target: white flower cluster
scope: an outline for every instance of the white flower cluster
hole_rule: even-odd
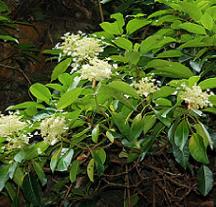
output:
[[[30,136],[27,136],[26,134],[22,134],[17,137],[8,137],[7,140],[8,142],[6,146],[6,149],[10,151],[10,150],[19,149],[23,147],[29,143]]]
[[[73,34],[67,33],[62,37],[63,42],[56,44],[56,48],[61,50],[62,52],[60,55],[60,60],[62,56],[68,56],[72,57],[72,65],[71,63],[72,68],[73,68],[71,72],[76,71],[80,68],[81,79],[86,79],[91,81],[93,80],[97,80],[97,81],[108,78],[112,75],[112,67],[114,66],[110,65],[107,61],[100,60],[98,57],[99,54],[104,51],[104,48],[105,44],[102,40],[98,39],[95,37],[89,37],[84,34],[85,33],[80,32],[79,31],[77,35]]]
[[[69,56],[73,58],[74,65],[77,65],[89,60],[99,55],[99,53],[103,52],[104,48],[103,42],[99,39],[97,39],[93,37],[89,37],[84,34],[85,33],[80,32],[77,34],[73,34],[67,33],[60,39],[64,40],[62,42],[57,44],[55,48],[62,50],[62,52],[61,56]]]
[[[26,127],[27,127],[27,123],[23,121],[21,121],[21,117],[17,114],[13,114],[5,115],[1,114],[0,117],[0,137],[4,137],[8,143],[7,143],[5,148],[8,150],[11,150],[21,148],[29,142],[29,137],[21,131]]]
[[[153,93],[159,89],[159,88],[156,83],[156,80],[151,78],[152,77],[146,77],[139,80],[139,82],[133,84],[134,86],[137,90],[138,94],[142,96],[144,95],[146,98],[149,94]]]
[[[212,104],[209,100],[209,96],[214,95],[211,93],[207,93],[206,91],[202,91],[202,88],[201,90],[200,86],[195,85],[191,87],[191,88],[184,85],[183,87],[184,91],[180,94],[180,98],[185,101],[188,105],[188,108],[191,109],[202,109],[207,107],[211,107],[212,105]]]
[[[21,121],[21,117],[16,114],[12,114],[6,115],[0,114],[0,137],[7,137],[15,135],[20,131],[26,127],[27,125],[27,123],[23,121]]]
[[[53,145],[62,139],[68,129],[67,124],[66,126],[66,121],[64,117],[56,117],[52,116],[52,117],[45,118],[41,123],[39,129],[40,129],[40,133],[43,138],[45,142],[50,143],[48,144]]]
[[[82,65],[81,70],[80,68],[81,79],[88,79],[90,81],[96,80],[99,81],[108,78],[110,78],[112,74],[112,65],[111,65],[106,61],[95,58],[94,58],[90,60],[88,64],[86,64]]]

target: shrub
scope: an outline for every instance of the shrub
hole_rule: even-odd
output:
[[[155,12],[146,17],[140,14],[131,16],[126,23],[122,14],[118,13],[112,15],[114,22],[104,22],[99,25],[104,30],[93,35],[77,34],[65,34],[55,49],[49,51],[59,62],[54,69],[51,78],[51,82],[45,85],[38,83],[33,84],[29,90],[36,100],[31,102],[26,102],[7,108],[18,112],[8,115],[2,115],[0,119],[0,128],[4,130],[0,134],[1,157],[0,182],[0,190],[5,189],[13,201],[17,199],[12,189],[15,186],[23,192],[27,203],[38,206],[47,204],[40,197],[40,186],[44,186],[48,183],[49,173],[62,173],[66,179],[64,183],[71,182],[80,187],[80,178],[88,176],[89,180],[87,188],[94,187],[93,183],[102,178],[105,171],[112,166],[111,158],[113,149],[118,148],[117,152],[122,162],[131,163],[141,161],[165,144],[169,146],[167,150],[172,153],[177,163],[184,169],[192,173],[198,169],[198,188],[201,194],[207,195],[213,186],[213,174],[207,165],[209,164],[208,151],[214,149],[215,143],[208,120],[216,111],[216,97],[213,92],[216,85],[215,71],[213,67],[214,61],[215,33],[216,29],[215,3],[211,1],[196,0],[192,2],[184,1],[166,1],[160,0],[166,7],[162,10]]]

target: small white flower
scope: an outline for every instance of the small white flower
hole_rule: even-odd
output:
[[[114,66],[110,65],[107,61],[105,61],[95,58],[94,58],[89,61],[89,64],[82,65],[81,70],[80,68],[81,79],[86,79],[91,80],[89,81],[95,80],[99,81],[105,79],[110,78],[112,74],[112,67]]]
[[[104,48],[104,44],[101,40],[94,37],[89,37],[80,31],[76,35],[74,34],[67,33],[60,39],[64,40],[62,42],[57,44],[55,48],[62,50],[62,54],[58,57],[61,59],[61,55],[65,56],[69,56],[73,58],[73,65],[71,66],[77,67],[79,67],[75,65],[78,65],[93,58],[103,52]]]
[[[0,114],[0,137],[8,137],[16,134],[27,126],[27,123],[23,121],[21,121],[21,116],[19,116],[16,114],[12,114],[6,115]]]
[[[157,85],[155,84],[156,80],[151,78],[152,77],[144,77],[146,78],[142,78],[139,82],[133,84],[133,85],[137,90],[138,94],[142,96],[143,94],[146,98],[149,94],[153,93],[159,89]]]
[[[26,134],[22,134],[16,137],[8,137],[6,140],[9,142],[6,144],[6,148],[8,151],[16,149],[20,149],[29,143],[30,136],[24,135]]]
[[[49,117],[43,120],[42,121],[39,128],[40,130],[41,136],[43,137],[44,141],[50,144],[51,145],[53,145],[59,141],[63,138],[65,134],[68,129],[67,124],[66,126],[66,121],[64,117],[56,117],[52,116],[54,117]]]
[[[200,86],[195,85],[191,87],[191,88],[184,85],[183,87],[183,91],[184,92],[180,93],[180,98],[185,101],[188,105],[188,108],[191,109],[202,109],[207,107],[211,107],[212,105],[212,104],[209,100],[209,96],[213,95],[211,94],[213,93],[207,93],[206,91],[202,91],[202,88],[201,90]]]

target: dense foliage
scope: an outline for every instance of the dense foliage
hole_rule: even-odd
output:
[[[108,169],[112,168],[112,154],[115,149],[122,161],[127,163],[140,162],[153,153],[165,147],[168,153],[172,153],[176,161],[184,170],[197,174],[199,192],[205,196],[210,192],[213,186],[213,174],[209,167],[208,152],[214,150],[216,144],[215,133],[209,124],[212,114],[216,114],[216,96],[214,92],[216,81],[214,66],[215,62],[216,16],[216,1],[211,0],[181,1],[158,0],[162,9],[149,15],[142,14],[130,15],[126,18],[120,13],[111,14],[112,22],[104,22],[100,24],[102,31],[89,35],[80,32],[76,34],[66,33],[54,49],[43,51],[58,62],[52,73],[50,83],[45,84],[37,83],[33,84],[29,90],[35,100],[8,107],[8,114],[0,116],[0,159],[1,163],[0,174],[0,189],[9,195],[14,206],[19,206],[19,193],[22,192],[27,206],[48,206],[57,202],[54,198],[41,199],[41,188],[49,184],[50,174],[64,175],[65,183],[71,182],[75,187],[74,197],[84,195],[86,191],[94,191],[97,183]],[[89,181],[85,180],[83,185],[82,179],[88,177]],[[60,190],[64,186],[55,186]]]

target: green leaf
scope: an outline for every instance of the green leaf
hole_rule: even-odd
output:
[[[188,164],[189,157],[189,153],[188,144],[185,144],[185,145],[182,150],[178,149],[180,148],[178,147],[174,144],[172,145],[173,153],[173,154],[177,163],[178,163],[185,169],[187,168]]]
[[[100,159],[103,165],[105,163],[106,159],[106,153],[104,149],[103,148],[99,148],[95,150],[94,149],[93,154],[97,154],[97,155]]]
[[[140,19],[137,18],[130,20],[127,25],[126,27],[126,31],[128,35],[130,35],[143,27],[151,23],[151,21],[144,19]]]
[[[118,113],[113,113],[112,115],[112,119],[114,123],[118,128],[120,132],[121,132],[123,136],[128,137],[129,137],[130,129],[128,124],[125,120],[126,117],[122,114]]]
[[[18,45],[19,41],[17,39],[9,35],[0,35],[0,40],[7,41],[9,41],[16,42]]]
[[[162,52],[157,55],[157,58],[168,58],[175,57],[179,57],[183,56],[183,53],[179,50],[169,50]]]
[[[0,13],[3,13],[11,11],[10,10],[6,3],[5,2],[1,0],[0,3]]]
[[[56,48],[52,49],[46,49],[41,52],[44,54],[53,55],[57,55],[57,56],[61,53],[61,49],[57,49]]]
[[[71,75],[67,73],[62,73],[64,74],[60,74],[58,77],[58,80],[61,81],[59,82],[63,84],[63,87],[65,91],[71,86],[73,79],[72,75]]]
[[[27,174],[24,179],[22,188],[24,193],[24,195],[27,201],[31,204],[36,207],[38,207],[42,206],[41,199],[40,190],[39,185],[37,181],[34,177],[29,174]]]
[[[94,159],[91,159],[88,164],[87,167],[87,174],[91,182],[94,182],[94,167],[95,163]]]
[[[49,104],[51,98],[51,94],[48,88],[42,84],[40,83],[36,83],[34,84],[29,88],[31,89],[29,89],[32,94],[33,95],[39,100],[43,101],[48,104]]]
[[[145,135],[155,124],[157,119],[155,115],[145,115],[143,119],[143,131]]]
[[[126,63],[128,62],[128,60],[125,56],[119,55],[111,55],[110,57],[113,61],[117,62],[121,62]]]
[[[152,68],[156,69],[152,72],[158,73],[160,76],[160,73],[161,71],[163,76],[163,72],[167,75],[165,76],[176,78],[188,78],[194,75],[190,69],[182,64],[177,62],[172,62],[164,60],[158,59],[157,60],[153,60],[149,62],[146,66],[146,68]]]
[[[76,88],[74,89],[69,91],[63,94],[62,96],[57,103],[57,109],[63,109],[69,106],[75,101],[76,101],[80,94],[82,90],[82,88]]]
[[[181,151],[183,151],[183,149],[185,145],[188,141],[189,132],[189,128],[188,124],[186,120],[183,120],[177,125],[174,137],[175,144],[178,146]]]
[[[113,0],[101,0],[100,2],[101,4],[105,4]]]
[[[200,20],[201,23],[206,29],[211,30],[212,30],[214,25],[214,21],[212,17],[207,13],[206,13],[204,14],[203,14]]]
[[[141,42],[140,48],[140,52],[144,55],[149,52],[155,49],[160,49],[164,47],[164,46],[168,44],[177,41],[174,38],[165,36],[165,37],[161,35],[154,35],[150,36],[145,39]]]
[[[156,136],[152,136],[148,137],[149,136],[145,137],[142,143],[141,148],[142,151],[141,156],[141,160],[143,160],[148,152],[150,150],[156,139]]]
[[[92,135],[91,133],[92,137],[92,141],[95,143],[99,142],[98,141],[98,138],[100,133],[99,126],[99,124],[97,124],[92,131]]]
[[[70,175],[70,180],[73,184],[76,180],[77,176],[79,172],[80,166],[80,162],[78,160],[74,160],[71,164]]]
[[[41,166],[38,162],[33,161],[33,166],[36,173],[43,187],[45,184],[46,186],[47,180],[46,176]]]
[[[20,188],[22,186],[25,175],[25,173],[24,173],[22,168],[18,167],[17,167],[14,173],[13,180]]]
[[[102,86],[99,91],[97,95],[98,99],[102,98],[103,101],[105,101],[111,98],[111,97],[115,99],[120,101],[120,102],[126,106],[131,109],[134,109],[135,107],[124,95],[122,92],[112,87],[108,86]]]
[[[93,151],[92,152],[92,156],[94,160],[98,174],[99,174],[99,176],[103,174],[104,170],[104,165],[106,158],[106,154],[103,148],[98,148],[100,149],[97,149]]]
[[[22,109],[30,108],[34,107],[39,109],[43,109],[46,107],[41,104],[31,101],[26,101],[28,102],[24,102],[13,106],[9,106],[7,109],[7,110],[11,110]]]
[[[199,134],[194,133],[191,137],[189,141],[189,149],[192,156],[195,160],[204,164],[208,164],[209,163],[206,150],[205,147],[205,146],[202,139]]]
[[[147,17],[149,18],[147,19],[156,17],[161,16],[167,14],[172,13],[173,10],[169,9],[162,9],[164,10],[159,10],[155,12],[154,12]]]
[[[61,152],[62,149],[60,148],[56,150],[53,154],[51,158],[50,164],[50,168],[52,172],[54,172],[56,168],[58,162]]]
[[[187,82],[188,82],[188,86],[191,87],[195,85],[197,85],[198,80],[199,82],[200,76],[193,76],[189,78]]]
[[[59,84],[49,83],[50,84],[46,84],[46,86],[57,91],[58,91],[62,92],[63,90],[63,86]]]
[[[51,81],[56,80],[60,74],[64,73],[71,64],[72,60],[71,58],[68,58],[66,59],[55,66],[55,67],[52,73],[51,77]]]
[[[142,118],[142,114],[140,113],[133,119],[132,124],[130,130],[130,136],[129,134],[130,140],[134,140],[138,138],[142,132],[143,131],[144,119]]]
[[[172,102],[169,100],[165,98],[159,98],[155,100],[154,103],[159,106],[172,106]]]
[[[114,143],[115,137],[113,134],[111,130],[108,130],[106,133],[107,138],[108,138],[111,143]]]
[[[63,148],[59,159],[58,162],[56,170],[61,171],[67,171],[68,168],[70,164],[74,154],[74,150],[72,149]]]
[[[184,23],[180,24],[179,23],[178,28],[183,29],[189,32],[197,34],[206,34],[206,33],[205,29],[201,26],[200,25],[188,22]]]
[[[30,160],[37,157],[45,152],[46,150],[49,146],[49,144],[45,142],[41,141],[42,142],[39,142],[35,144],[30,145],[24,149],[20,149],[22,150],[16,154],[14,158],[15,161],[18,162],[22,162],[24,160]]]
[[[160,88],[160,89],[153,93],[153,99],[161,98],[169,96],[173,94],[176,90],[175,88],[168,86],[164,86]]]
[[[204,165],[200,167],[198,171],[198,188],[200,192],[203,196],[206,196],[212,189],[214,184],[213,175],[212,171],[206,166]]]
[[[116,19],[116,21],[112,23],[106,22],[101,23],[100,26],[103,30],[109,34],[120,35],[123,33],[123,28],[121,27],[123,27],[125,23],[124,22],[124,18],[122,14],[121,13],[118,13],[111,15],[111,19],[112,18]]]
[[[133,43],[129,40],[125,38],[121,37],[118,38],[114,40],[113,39],[113,43],[116,43],[114,44],[121,48],[125,50],[131,51],[133,47]]]
[[[208,78],[210,79],[206,79],[202,81],[198,84],[201,88],[203,90],[207,89],[216,88],[216,78]]]
[[[181,9],[183,9],[183,11],[189,15],[193,20],[198,21],[200,20],[202,13],[201,9],[198,4],[198,3],[193,1],[189,2],[187,1],[183,1],[178,3]]]
[[[140,59],[140,52],[134,51],[129,51],[125,53],[125,56],[128,61],[127,62],[131,65],[137,65]]]
[[[5,186],[5,185],[9,178],[9,170],[10,166],[8,165],[3,165],[5,166],[1,166],[0,171],[0,191],[2,191]]]
[[[113,88],[114,88],[123,93],[127,95],[129,95],[135,98],[139,98],[139,95],[138,95],[136,90],[131,86],[127,83],[122,81],[113,81],[108,85]]]
[[[207,130],[204,125],[200,122],[194,125],[195,130],[196,128],[196,133],[200,135],[203,139],[203,143],[204,143],[206,149],[209,145],[212,150],[213,148],[213,141],[210,136]]]
[[[11,207],[20,207],[20,201],[18,197],[18,195],[15,188],[14,189],[14,185],[8,182],[5,187],[6,190],[8,195],[9,195],[9,196],[11,200]]]

